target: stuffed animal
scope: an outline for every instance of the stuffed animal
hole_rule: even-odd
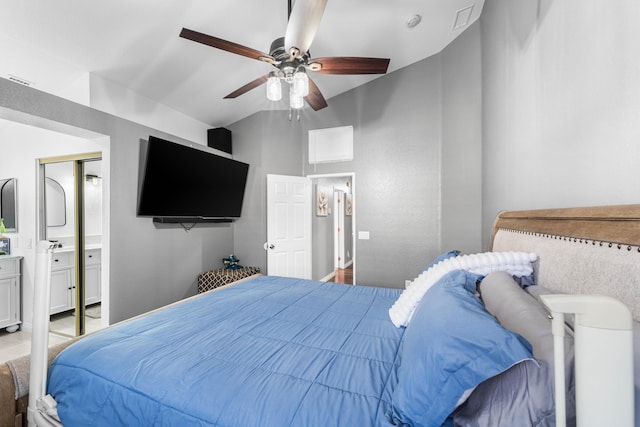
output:
[[[227,258],[223,258],[222,260],[226,269],[235,270],[242,268],[242,266],[238,264],[240,260],[232,254]]]

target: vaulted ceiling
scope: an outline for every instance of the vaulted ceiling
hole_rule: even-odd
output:
[[[225,126],[261,110],[289,108],[286,100],[271,102],[266,99],[264,86],[258,87],[235,99],[222,99],[227,94],[273,69],[270,64],[220,50],[178,37],[183,27],[231,41],[267,53],[273,40],[284,35],[287,25],[287,0],[99,0],[29,1],[0,0],[0,46],[4,60],[0,61],[0,77],[27,81],[36,88],[54,93],[74,86],[80,78],[88,73],[131,90],[140,95],[212,126]],[[329,0],[310,51],[312,57],[349,56],[390,58],[389,73],[439,52],[480,16],[484,0]],[[331,108],[331,98],[381,76],[326,75],[310,73]],[[415,14],[423,17],[419,25],[409,29],[407,23]],[[50,66],[54,63],[61,65],[58,71]]]

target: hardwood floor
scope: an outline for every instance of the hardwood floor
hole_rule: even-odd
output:
[[[352,266],[350,266],[344,269],[336,269],[335,273],[335,277],[331,280],[332,282],[348,284],[353,284],[353,270]]]

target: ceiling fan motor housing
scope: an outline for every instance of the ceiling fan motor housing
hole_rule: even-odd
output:
[[[284,47],[284,37],[281,37],[274,40],[271,44],[270,51],[270,55],[277,60],[275,61],[281,62],[289,59],[289,55],[286,51]]]
[[[288,81],[292,78],[293,74],[301,67],[306,68],[310,55],[308,51],[303,55],[297,57],[292,60],[289,54],[284,47],[284,37],[280,37],[273,41],[270,48],[270,54],[276,61],[275,66],[283,73],[283,77]]]

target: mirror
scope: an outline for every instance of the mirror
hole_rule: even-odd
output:
[[[61,227],[66,225],[66,198],[64,189],[61,184],[52,178],[46,177],[46,188],[45,192],[46,200],[46,219],[48,227]]]
[[[13,178],[7,179],[0,179],[0,218],[2,218],[7,232],[17,232],[17,179]]]

